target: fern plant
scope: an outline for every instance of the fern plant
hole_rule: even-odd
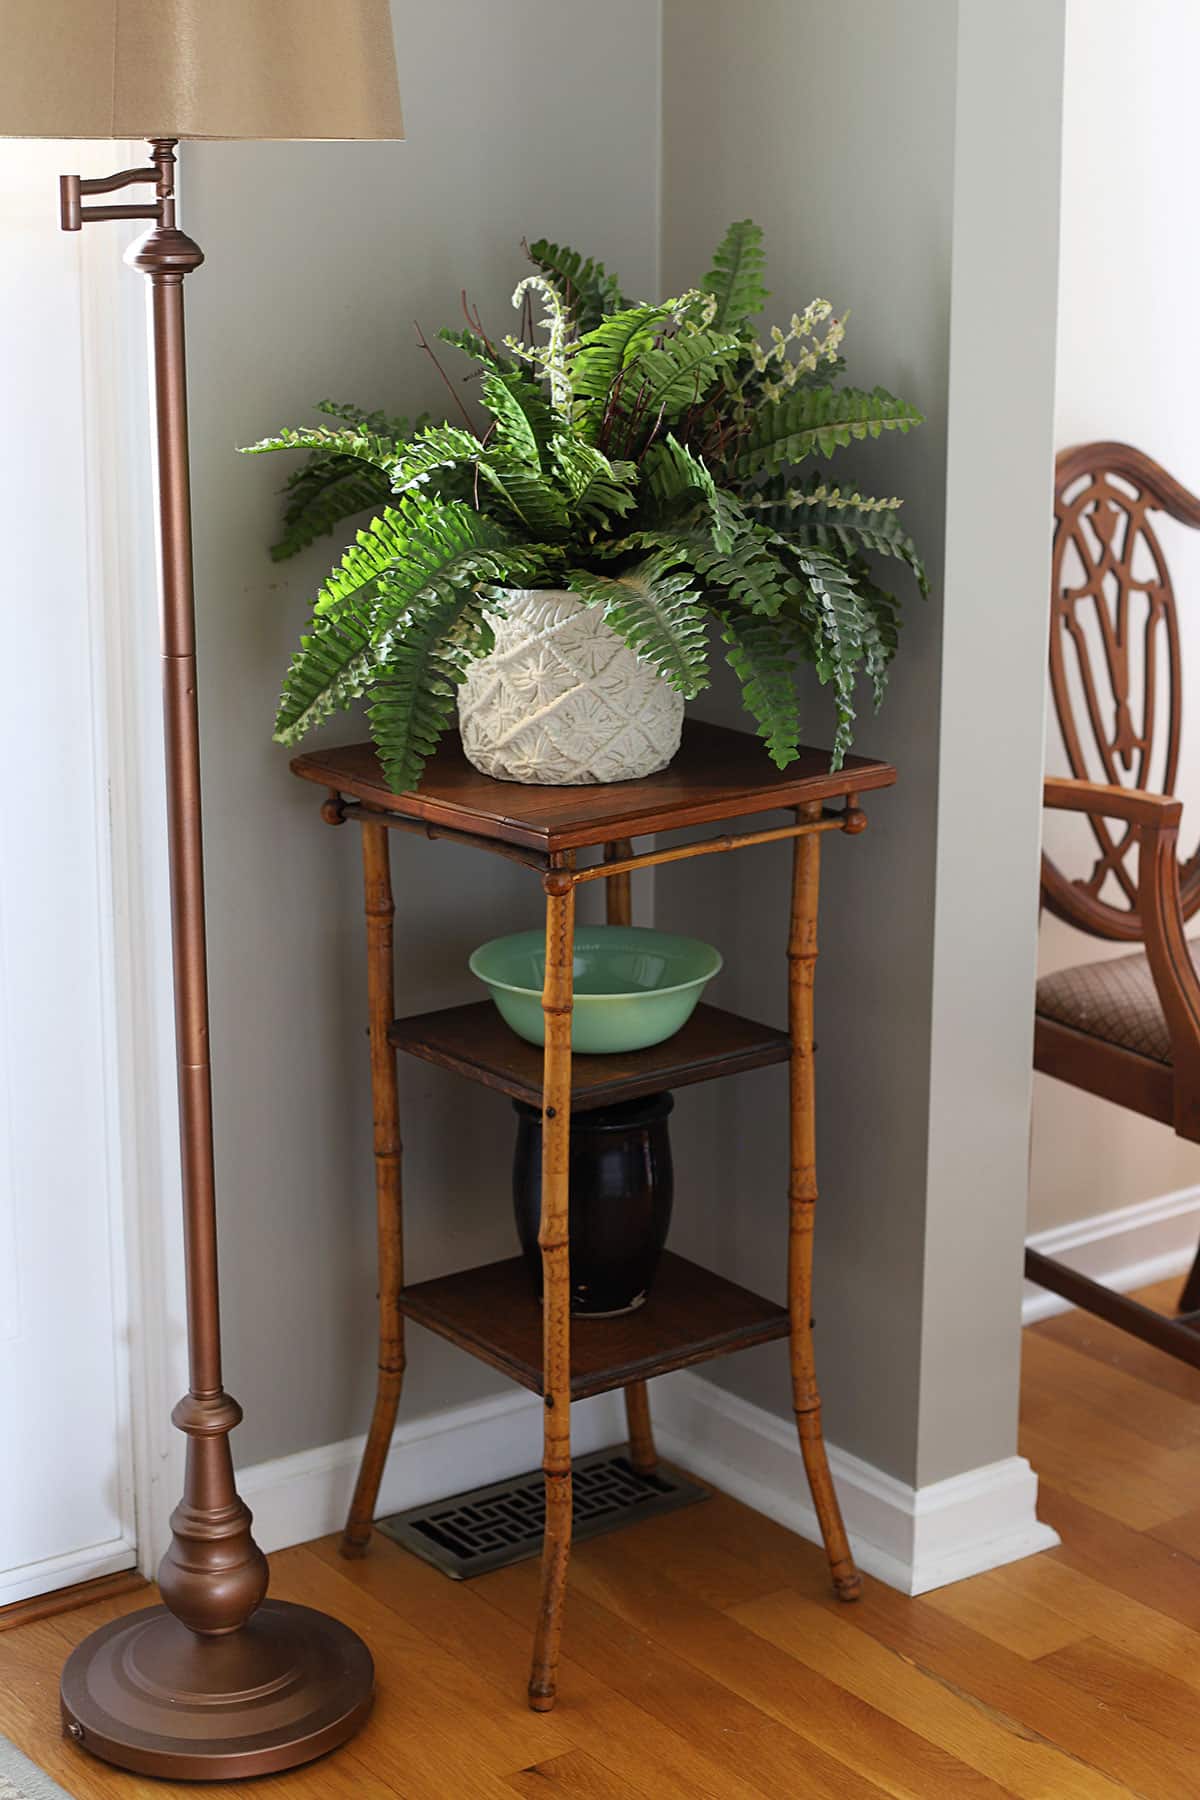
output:
[[[543,240],[526,247],[536,270],[515,291],[526,334],[492,342],[476,317],[470,329],[440,333],[475,364],[481,423],[409,422],[324,403],[328,424],[276,434],[247,452],[307,451],[285,488],[284,532],[271,554],[286,558],[359,513],[373,511],[319,591],[311,624],[288,670],[276,723],[276,740],[291,745],[331,713],[364,697],[383,768],[396,792],[412,787],[454,712],[457,689],[471,660],[487,654],[509,589],[570,589],[673,687],[690,699],[708,684],[712,639],[722,648],[769,755],[781,769],[796,757],[801,728],[797,676],[806,664],[834,691],[836,768],[851,743],[856,683],[865,674],[878,705],[897,641],[899,603],[873,579],[877,558],[895,559],[928,591],[921,557],[898,521],[899,499],[875,499],[827,479],[822,464],[857,441],[921,423],[917,410],[878,387],[864,390],[842,383],[844,323],[820,300],[760,341],[753,322],[767,301],[761,231],[748,219],[729,228],[700,287],[656,305],[630,303],[601,264]]]

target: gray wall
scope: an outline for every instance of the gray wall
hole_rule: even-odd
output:
[[[834,16],[806,0],[663,0],[608,0],[601,14],[584,0],[456,0],[435,10],[404,0],[395,9],[410,142],[402,146],[190,146],[185,167],[187,219],[210,256],[189,292],[218,1130],[229,1385],[248,1408],[235,1448],[242,1464],[342,1438],[364,1425],[372,1371],[373,1233],[358,846],[353,831],[330,832],[268,735],[278,682],[324,560],[276,570],[264,556],[282,466],[231,453],[326,394],[408,409],[443,403],[436,378],[411,345],[413,315],[432,329],[452,316],[463,284],[502,330],[523,232],[563,237],[616,263],[633,292],[670,291],[698,278],[724,224],[750,213],[766,226],[780,315],[819,292],[852,312],[848,349],[859,381],[880,381],[922,405],[930,421],[916,436],[866,446],[852,465],[869,490],[902,493],[934,576],[935,599],[913,605],[886,714],[862,720],[860,744],[899,763],[901,786],[873,802],[867,836],[828,845],[819,1000],[822,1207],[818,1237],[820,1356],[831,1438],[906,1481],[928,1481],[1013,1452],[1023,1151],[1034,924],[1028,894],[1038,830],[1033,766],[1040,751],[1041,598],[1048,480],[1056,108],[1055,1],[847,0]],[[785,1084],[775,1070],[679,1097],[677,1245],[752,1284],[783,1292]],[[403,1067],[409,1272],[416,1279],[509,1250],[509,1115],[504,1102],[409,1062]],[[538,889],[523,873],[455,848],[397,845],[400,1007],[407,1010],[469,997],[465,955],[478,940],[538,918]],[[720,942],[730,964],[716,997],[761,1017],[782,1018],[788,855],[769,848],[660,875],[657,917]],[[409,1417],[493,1390],[483,1367],[416,1332],[405,1404]],[[767,1351],[713,1366],[713,1378],[786,1415],[785,1359]],[[976,880],[988,882],[991,941],[981,955],[972,909]],[[1030,471],[1004,500],[1005,566],[996,559],[997,499],[1016,467]],[[1003,720],[1014,693],[1019,766],[1011,789]],[[700,710],[743,723],[726,684]],[[828,738],[828,705],[813,691],[810,736]]]
[[[1043,626],[1040,598],[1030,605],[1023,574],[1043,579],[1052,389],[1059,6],[850,0],[836,11],[756,0],[753,29],[721,0],[665,0],[663,279],[672,292],[695,278],[724,223],[750,213],[767,228],[774,315],[783,319],[815,293],[852,310],[846,349],[859,384],[880,382],[919,404],[929,421],[913,438],[891,437],[838,460],[868,492],[906,495],[906,519],[929,559],[934,598],[913,602],[884,715],[860,717],[859,747],[897,762],[900,786],[869,802],[870,829],[862,840],[827,840],[818,993],[819,1084],[818,1354],[830,1438],[905,1481],[927,1482],[1014,1452],[1018,1340],[1017,1302],[1027,1129]],[[750,1284],[783,1294],[786,1083],[773,1071],[679,1108],[697,1136],[692,1169],[699,1184],[680,1227],[694,1248]],[[772,847],[707,865],[702,879],[661,871],[658,916],[717,939],[727,952],[726,1003],[783,1021],[788,856]],[[757,1351],[711,1367],[710,1378],[784,1415],[791,1405],[784,1360]],[[740,722],[727,682],[700,704],[711,717]],[[809,738],[827,741],[830,708],[813,683]],[[1003,489],[1007,568],[986,557],[1000,530],[993,506]],[[948,536],[947,485],[959,508]]]
[[[310,404],[326,395],[404,410],[442,406],[445,392],[412,340],[414,317],[431,333],[457,318],[459,287],[466,286],[496,333],[511,329],[510,291],[527,268],[518,246],[524,234],[576,241],[616,265],[634,290],[656,287],[659,126],[658,9],[642,0],[606,0],[602,32],[588,0],[443,0],[437,8],[399,0],[395,20],[409,142],[382,146],[185,146],[183,204],[209,262],[188,288],[215,1086],[227,1379],[248,1414],[234,1446],[242,1465],[343,1438],[366,1426],[373,1371],[374,1235],[358,831],[332,832],[318,820],[319,793],[294,781],[269,732],[279,681],[329,554],[315,549],[299,564],[272,566],[266,553],[286,460],[237,458],[233,447],[310,416]],[[507,1167],[512,1126],[507,1102],[404,1059],[408,1268],[415,1279],[508,1252],[514,1244]],[[474,997],[464,960],[478,941],[538,920],[541,894],[533,878],[500,860],[406,840],[396,845],[398,1006],[405,1011]],[[416,1332],[405,1406],[410,1417],[505,1385],[483,1366]],[[326,728],[326,742],[363,735],[344,719]]]

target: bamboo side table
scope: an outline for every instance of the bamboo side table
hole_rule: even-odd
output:
[[[541,1593],[529,1690],[530,1706],[544,1712],[554,1705],[572,1521],[570,1403],[619,1386],[625,1391],[632,1463],[644,1474],[656,1465],[646,1383],[653,1375],[787,1336],[799,1441],[837,1595],[854,1601],[861,1590],[827,1464],[814,1363],[811,1306],[815,1175],[813,1007],[821,836],[865,829],[859,795],[895,782],[890,765],[857,757],[831,775],[826,753],[809,749],[784,773],[773,768],[756,738],[690,721],[678,757],[666,772],[640,781],[584,788],[521,787],[481,776],[468,766],[457,743],[438,751],[416,791],[397,796],[388,790],[370,744],[303,755],[291,765],[296,774],[329,790],[321,814],[330,825],[355,820],[362,826],[380,1278],[378,1377],[374,1412],[341,1548],[347,1556],[365,1551],[400,1399],[406,1316],[455,1343],[543,1397],[546,1506]],[[790,1070],[788,1305],[785,1309],[667,1251],[645,1306],[623,1317],[571,1322],[568,1219],[570,1113],[786,1060]],[[575,1056],[570,1050],[575,893],[586,881],[605,880],[610,921],[628,921],[632,870],[785,839],[794,840],[786,1034],[703,1004],[669,1042],[625,1056]],[[539,1309],[520,1257],[405,1287],[403,1274],[398,1048],[543,1109],[543,1178],[540,1234],[545,1303]],[[449,839],[508,857],[538,873],[546,899],[545,1053],[514,1036],[488,1000],[408,1018],[395,1018],[389,829]],[[635,837],[774,811],[787,810],[789,822],[636,854]],[[577,853],[598,848],[604,860],[584,865]]]

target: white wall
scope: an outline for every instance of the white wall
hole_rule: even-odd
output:
[[[414,317],[432,333],[457,319],[459,290],[466,285],[497,333],[508,329],[523,234],[576,241],[616,265],[635,292],[656,287],[659,81],[657,7],[642,0],[607,0],[601,32],[590,0],[445,0],[435,8],[397,0],[396,27],[408,142],[381,146],[185,146],[182,167],[186,223],[209,257],[188,285],[190,369],[216,1120],[227,1380],[248,1415],[233,1444],[241,1464],[344,1438],[365,1426],[373,1384],[374,1223],[358,832],[321,824],[318,791],[295,781],[269,733],[281,676],[333,546],[313,550],[300,565],[272,566],[267,556],[287,461],[239,459],[234,447],[311,416],[310,404],[326,395],[409,412],[444,404],[444,390],[413,342]],[[505,1100],[402,1058],[408,1269],[413,1280],[509,1252],[513,1244],[509,1174],[513,1121]],[[451,846],[396,842],[398,1007],[406,1011],[475,997],[465,958],[478,941],[539,919],[541,891],[528,873]],[[405,1398],[406,1418],[498,1389],[502,1382],[481,1364],[415,1331]],[[344,718],[328,727],[325,741],[352,741],[364,730]]]
[[[1196,168],[1200,165],[1200,116],[1195,103],[1195,73],[1200,64],[1200,11],[1191,0],[1140,0],[1135,26],[1123,0],[1068,0],[1064,112],[1060,312],[1055,447],[1104,438],[1123,439],[1145,450],[1193,490],[1200,490],[1200,435],[1191,398],[1200,388],[1200,335],[1195,326],[1200,284],[1200,242],[1193,228]],[[1036,1082],[1029,1226],[1032,1232],[1116,1209],[1200,1182],[1200,1157],[1169,1130],[1039,1075]],[[1160,533],[1173,573],[1180,606],[1187,696],[1200,678],[1200,536],[1163,519]],[[1041,930],[1041,967],[1046,970],[1121,952],[1047,917]],[[1179,790],[1185,801],[1184,846],[1194,848],[1200,826],[1200,726],[1185,712]],[[1086,842],[1062,820],[1047,820],[1047,844],[1080,874],[1091,868]],[[1048,768],[1067,770],[1051,731]]]
[[[65,236],[58,225],[57,176],[65,168],[105,174],[126,146],[0,141],[0,339],[5,345],[4,397],[8,434],[0,460],[0,527],[6,547],[4,582],[7,675],[0,717],[0,752],[10,776],[0,819],[0,1417],[5,1475],[0,1481],[0,1606],[134,1564],[135,1555],[129,1348],[131,1321],[126,1273],[122,1096],[116,1070],[120,920],[115,914],[108,805],[123,746],[110,708],[120,576],[113,417],[123,377],[135,385],[145,369],[116,355],[119,298],[125,291],[120,232]]]

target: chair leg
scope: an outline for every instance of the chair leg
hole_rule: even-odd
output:
[[[387,1036],[394,1017],[393,901],[387,828],[367,823],[362,828],[368,955],[369,1026],[378,1235],[379,1335],[377,1386],[371,1423],[340,1548],[344,1557],[362,1556],[369,1542],[379,1489],[395,1425],[405,1369],[404,1320],[397,1302],[403,1283],[401,1147],[396,1056]]]
[[[654,1441],[646,1382],[628,1384],[624,1391],[631,1465],[638,1474],[646,1476],[656,1471],[658,1459]],[[632,923],[631,876],[627,871],[609,877],[605,882],[607,924],[628,926]],[[633,854],[632,840],[616,839],[605,845],[603,855],[606,862],[626,859]]]
[[[543,1003],[545,1026],[542,1203],[539,1236],[543,1274],[543,1356],[545,1516],[539,1609],[528,1693],[531,1709],[544,1713],[554,1706],[572,1528],[572,1484],[570,1438],[570,1333],[569,1178],[574,916],[574,883],[567,871],[552,871],[543,879],[546,892],[546,955]]]
[[[1178,1301],[1176,1310],[1181,1315],[1195,1312],[1200,1309],[1200,1244],[1198,1246],[1191,1270],[1185,1282]]]
[[[816,1379],[812,1331],[813,1231],[816,1199],[813,993],[817,946],[820,838],[816,833],[794,839],[792,902],[789,940],[790,1112],[790,1155],[788,1279],[793,1400],[800,1446],[837,1597],[845,1602],[859,1599],[862,1583],[852,1556],[828,1464],[821,1423],[821,1403]],[[820,806],[797,808],[798,819],[820,816]]]

